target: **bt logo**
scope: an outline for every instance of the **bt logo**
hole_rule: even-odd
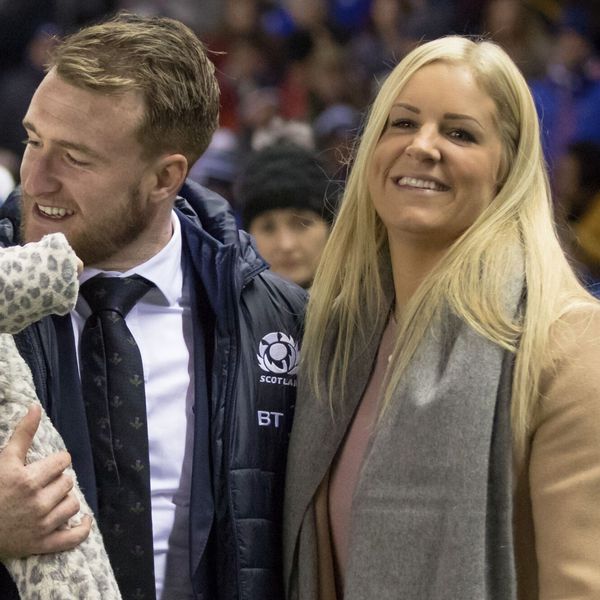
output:
[[[279,417],[283,417],[283,413],[277,412],[258,410],[257,413],[258,421],[258,425],[263,427],[267,426],[274,426],[275,428],[279,428],[281,422]]]

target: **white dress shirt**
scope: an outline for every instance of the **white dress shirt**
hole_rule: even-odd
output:
[[[132,309],[125,320],[139,348],[143,363],[148,426],[152,514],[157,598],[184,600],[193,597],[190,580],[188,530],[194,419],[192,409],[194,400],[192,323],[189,297],[184,296],[181,260],[182,242],[179,219],[173,214],[173,235],[165,247],[148,261],[124,273],[85,268],[80,278],[81,283],[100,273],[110,276],[125,277],[138,273],[156,285]],[[77,350],[79,354],[79,340],[85,321],[91,312],[87,303],[80,295],[75,311],[71,312]]]

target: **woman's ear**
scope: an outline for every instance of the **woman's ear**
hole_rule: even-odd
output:
[[[149,194],[150,199],[154,201],[160,202],[166,199],[173,200],[176,196],[184,182],[188,169],[187,159],[181,154],[168,154],[157,159],[153,169],[153,176],[154,176]]]

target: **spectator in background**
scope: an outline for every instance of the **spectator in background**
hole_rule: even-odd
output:
[[[453,31],[457,27],[456,12],[457,0],[446,0],[442,2],[434,0],[401,0],[404,10],[403,33],[408,39],[412,38],[415,45],[425,40],[429,40]]]
[[[600,191],[600,144],[592,142],[576,142],[570,144],[557,165],[556,174],[555,196],[556,200],[556,210],[560,218],[565,220],[569,223],[577,223],[589,208],[591,199]]]
[[[312,151],[315,147],[314,136],[311,126],[306,122],[297,120],[286,120],[281,117],[275,117],[265,126],[256,130],[252,137],[252,142],[251,146],[253,150],[260,150],[275,143],[287,141]]]
[[[205,40],[212,53],[211,57],[216,67],[216,72],[221,92],[219,125],[236,131],[240,127],[238,109],[239,105],[245,94],[257,87],[272,83],[270,73],[272,67],[271,58],[278,54],[269,47],[268,39],[260,26],[261,4],[258,0],[222,0],[221,5],[221,21],[218,27],[206,35]]]
[[[289,141],[301,146],[313,150],[315,144],[313,132],[309,122],[301,119],[287,118],[280,112],[281,102],[277,88],[263,87],[254,90],[244,96],[241,100],[239,113],[241,127],[238,133],[238,144],[241,152],[250,152],[261,149],[278,141]]]
[[[333,5],[324,0],[285,0],[265,15],[264,21],[266,29],[272,37],[279,39],[286,58],[286,62],[280,82],[281,112],[285,118],[312,121],[318,113],[331,104],[339,102],[364,102],[364,94],[347,60],[347,54],[343,39],[345,35],[335,24],[333,20],[335,11],[331,12]]]
[[[110,15],[117,6],[122,10],[148,16],[152,15],[169,17],[183,22],[198,34],[204,34],[208,31],[215,28],[221,14],[223,0],[177,0],[173,1],[165,0],[103,0],[106,5],[113,5],[113,9],[108,9],[103,12]],[[79,6],[87,4],[97,4],[102,0],[58,0],[61,4],[74,5],[81,10]]]
[[[243,227],[254,236],[259,252],[270,264],[273,271],[306,288],[310,287],[323,249],[326,243],[333,218],[332,203],[328,193],[329,178],[313,153],[305,148],[286,142],[280,142],[258,151],[251,156],[240,177],[238,197],[242,207]]]
[[[362,30],[365,26],[368,19],[371,4],[373,0],[329,0],[329,10],[332,23],[336,31],[345,39]]]
[[[359,131],[361,120],[361,113],[350,104],[336,104],[327,108],[319,114],[313,123],[313,128],[316,146],[319,156],[330,179],[342,182],[346,180],[352,146]]]
[[[351,65],[348,60],[348,53],[344,46],[333,44],[329,45],[322,43],[315,46],[310,62],[308,86],[310,106],[310,111],[306,118],[314,120],[319,113],[332,105],[340,103],[347,103],[359,105],[363,104],[369,98],[364,93],[359,81],[355,76]]]
[[[535,9],[526,0],[491,0],[485,4],[482,28],[484,34],[489,34],[495,42],[501,45],[520,68],[527,80],[544,75],[548,58],[552,47],[552,38],[548,23],[539,11]]]
[[[548,66],[545,77],[531,82],[531,87],[540,119],[545,155],[552,174],[556,167],[557,162],[571,142],[584,140],[600,142],[600,74],[597,55],[595,54],[591,26],[591,13],[582,6],[573,6],[565,9],[560,19],[558,35],[555,44],[555,54]]]
[[[370,7],[369,20],[363,31],[349,42],[350,62],[352,68],[357,70],[357,76],[368,93],[363,105],[372,100],[386,76],[400,60],[422,40],[435,38],[454,31],[456,26],[456,0],[448,0],[434,3],[430,0],[372,0]]]
[[[238,134],[242,151],[250,151],[253,147],[253,141],[255,133],[268,128],[275,121],[281,119],[280,100],[278,90],[272,87],[258,87],[247,92],[239,98],[238,110],[239,120]]]
[[[600,296],[600,145],[592,142],[578,142],[570,145],[565,153],[558,162],[555,182],[557,203],[556,210],[559,221],[559,227],[566,249],[575,261],[575,266],[583,282],[595,295]]]
[[[35,31],[26,46],[22,61],[18,64],[0,74],[0,96],[2,108],[0,112],[0,147],[13,153],[20,160],[24,150],[22,121],[34,92],[45,75],[44,66],[48,61],[50,52],[56,43],[56,37],[59,33],[57,26],[51,23],[46,23],[39,26]]]
[[[238,225],[240,221],[239,210],[234,201],[233,186],[239,171],[240,154],[237,136],[230,129],[222,128],[216,130],[206,151],[192,166],[188,175],[189,178],[221,195],[232,205]]]
[[[357,70],[364,86],[369,90],[369,99],[374,96],[381,81],[410,48],[405,38],[402,34],[402,23],[404,12],[400,2],[396,0],[372,0],[368,23],[364,30],[349,43],[350,60]]]

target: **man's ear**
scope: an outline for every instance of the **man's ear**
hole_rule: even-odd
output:
[[[149,195],[150,199],[161,203],[164,199],[173,200],[176,196],[184,182],[188,169],[188,163],[186,158],[181,154],[171,154],[160,157],[156,162],[153,169],[154,177]]]

